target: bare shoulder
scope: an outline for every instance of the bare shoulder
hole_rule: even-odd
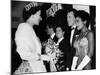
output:
[[[88,37],[93,37],[93,33],[94,32],[90,31],[89,30]]]

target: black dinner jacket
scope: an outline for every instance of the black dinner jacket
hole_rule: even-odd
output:
[[[77,30],[77,29],[76,27],[73,35],[72,44],[72,45],[70,45],[70,49],[73,54],[75,54],[75,51],[74,53],[75,50],[73,52],[74,46],[73,46],[75,39],[76,39],[76,35],[77,35],[81,32]],[[68,28],[68,41],[70,44],[71,35],[71,33],[72,29],[70,28]]]
[[[65,63],[66,68],[67,67],[71,65],[68,64],[70,64],[70,60],[69,62],[70,57],[70,53],[68,40],[64,38],[59,44],[59,48],[63,53],[64,51],[64,57],[60,59],[63,59]]]
[[[75,40],[77,38],[75,36],[79,34],[81,32],[77,30],[77,29],[76,27],[73,35],[72,44],[72,45],[70,45],[71,33],[72,29],[70,27],[67,29],[67,33],[68,37],[67,35],[69,44],[69,51],[70,49],[69,53],[70,51],[69,58],[69,62],[70,60],[69,67],[71,71],[71,67],[73,59],[73,58],[75,55],[76,50],[75,49],[73,45]]]

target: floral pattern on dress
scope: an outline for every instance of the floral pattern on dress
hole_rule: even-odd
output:
[[[16,71],[15,70],[14,75],[19,74],[28,74],[33,73],[32,70],[32,69],[29,63],[27,62],[29,61],[23,61]]]

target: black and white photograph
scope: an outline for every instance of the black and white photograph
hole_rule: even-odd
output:
[[[96,6],[94,5],[77,4],[63,3],[46,2],[32,1],[23,1],[11,0],[11,75],[21,75],[34,74],[60,72],[67,72],[71,71],[71,72],[75,71],[92,70],[96,70]]]

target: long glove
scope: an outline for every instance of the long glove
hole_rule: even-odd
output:
[[[77,64],[78,57],[74,56],[73,58],[72,67],[71,65],[71,70],[75,70],[75,68]]]
[[[85,56],[80,64],[77,68],[77,70],[82,70],[91,60],[89,56],[85,55]]]

